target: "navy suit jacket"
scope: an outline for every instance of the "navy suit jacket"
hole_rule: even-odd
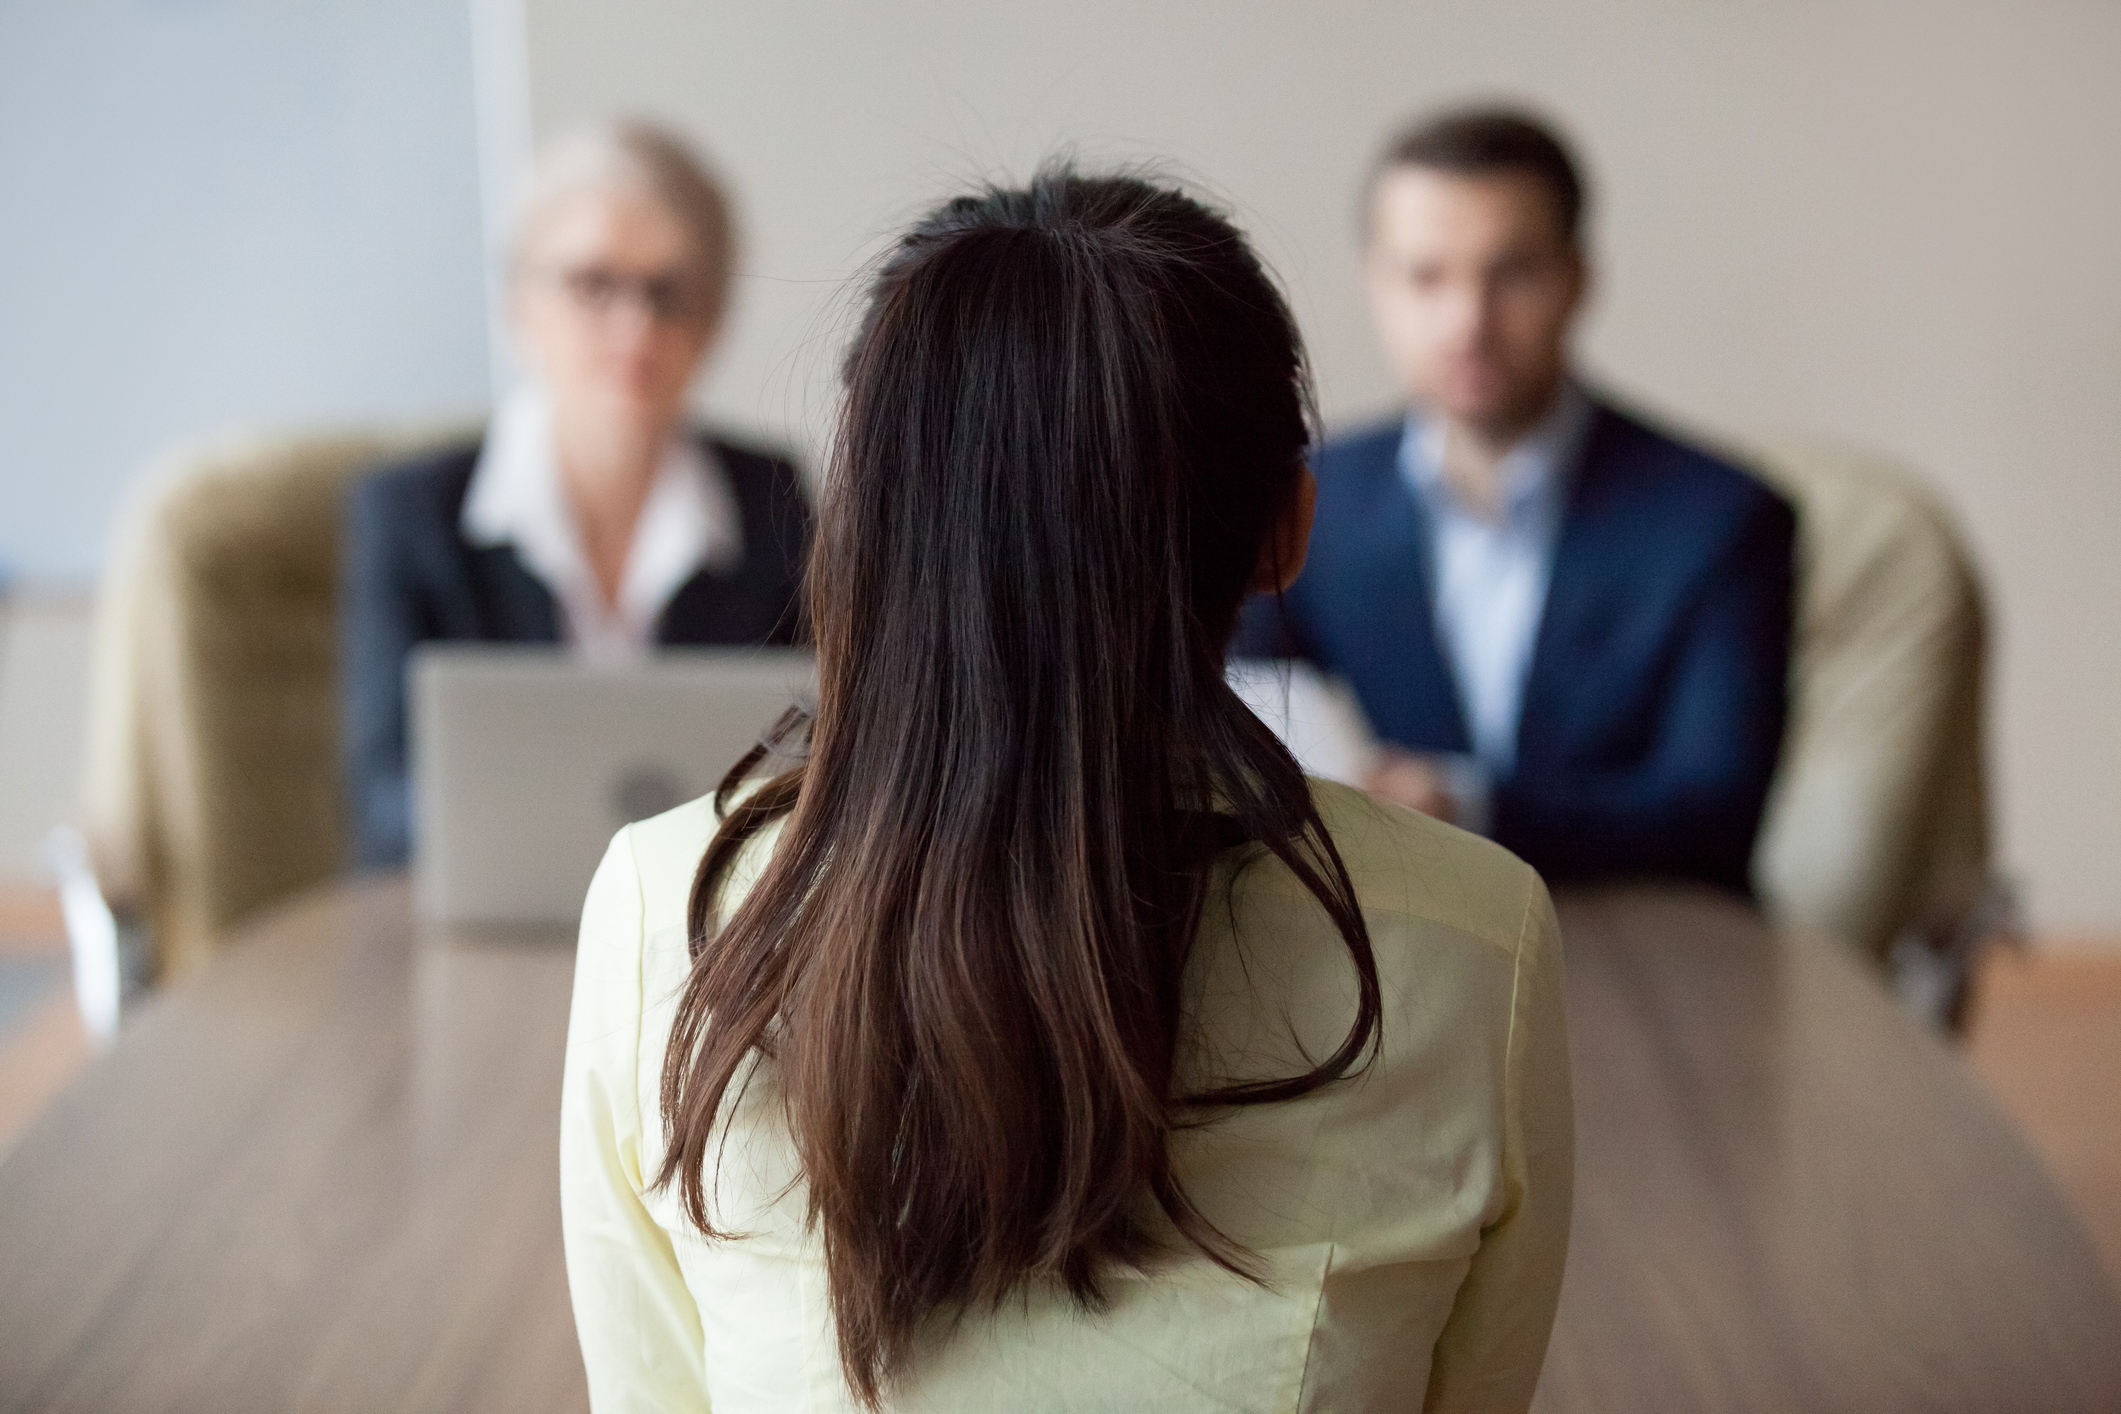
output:
[[[1493,836],[1552,880],[1681,876],[1749,894],[1749,859],[1783,734],[1792,621],[1794,516],[1787,502],[1750,475],[1599,403],[1572,479],[1523,695],[1515,773],[1494,790]],[[1313,460],[1320,490],[1307,567],[1279,604],[1265,595],[1248,603],[1233,653],[1306,659],[1348,680],[1379,738],[1415,751],[1464,753],[1471,749],[1459,692],[1435,629],[1424,512],[1397,459],[1404,423],[1395,420],[1328,443]]]
[[[348,492],[342,585],[342,691],[347,765],[357,861],[367,867],[396,866],[408,859],[410,842],[405,681],[406,658],[416,644],[432,640],[559,643],[561,618],[555,599],[508,546],[474,546],[463,538],[458,523],[481,446],[474,443],[371,473]],[[657,621],[656,640],[667,645],[790,644],[803,632],[798,596],[810,542],[811,516],[793,467],[783,459],[713,439],[702,439],[720,457],[741,515],[743,563],[726,576],[703,570],[681,585]]]

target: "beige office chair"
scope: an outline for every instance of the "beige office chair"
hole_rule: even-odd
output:
[[[1873,458],[1813,445],[1782,443],[1757,447],[1749,460],[1799,511],[1799,588],[1789,735],[1754,860],[1755,888],[1778,923],[1825,932],[1877,963],[1912,1006],[1951,1026],[1963,1020],[1967,987],[1980,946],[2011,925],[2008,902],[1991,865],[1984,732],[1985,625],[1981,590],[1969,556],[1943,509],[1907,475]]]
[[[344,854],[337,681],[339,508],[345,483],[379,461],[471,434],[462,426],[421,432],[387,431],[227,440],[173,457],[132,499],[113,550],[98,608],[83,813],[97,881],[120,914],[145,926],[151,973],[164,979],[196,966],[244,917],[338,871]]]

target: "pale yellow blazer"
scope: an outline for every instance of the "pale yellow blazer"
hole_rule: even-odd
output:
[[[1176,1171],[1204,1215],[1263,1259],[1268,1285],[1251,1285],[1192,1255],[1110,1279],[1111,1307],[1095,1316],[1041,1290],[995,1314],[977,1313],[898,1385],[890,1407],[908,1411],[1522,1411],[1530,1401],[1559,1294],[1571,1208],[1572,1135],[1559,946],[1551,905],[1536,873],[1496,845],[1341,787],[1314,781],[1314,797],[1352,876],[1374,942],[1384,1001],[1381,1051],[1363,1075],[1294,1102],[1238,1108],[1170,1140]],[[599,869],[585,905],[565,1071],[561,1162],[567,1267],[594,1409],[755,1414],[853,1410],[835,1355],[820,1253],[803,1223],[803,1195],[768,1066],[726,1115],[730,1135],[712,1195],[718,1224],[748,1237],[709,1243],[685,1223],[674,1190],[643,1191],[664,1152],[656,1096],[676,996],[687,973],[685,902],[716,817],[705,799],[621,831]],[[1186,1081],[1297,1073],[1339,1043],[1353,1014],[1354,976],[1345,947],[1317,902],[1261,848],[1224,853],[1188,979],[1196,1044],[1181,1061]],[[763,837],[739,863],[732,896],[752,881],[772,844]]]

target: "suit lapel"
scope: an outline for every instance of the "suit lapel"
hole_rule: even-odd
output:
[[[701,568],[676,590],[656,622],[656,640],[663,644],[759,643],[792,641],[797,626],[788,619],[783,569],[785,561],[773,512],[775,467],[752,454],[701,437],[702,446],[719,461],[737,506],[744,545],[742,564],[727,575]]]
[[[1611,513],[1623,485],[1616,450],[1622,428],[1610,410],[1598,404],[1572,480],[1550,567],[1547,589],[1524,686],[1518,725],[1518,764],[1551,759],[1558,744],[1552,740],[1555,725],[1575,718],[1563,700],[1569,692],[1593,690],[1595,676],[1590,663],[1610,623],[1616,566],[1611,533]]]
[[[1426,514],[1399,467],[1399,439],[1383,438],[1361,474],[1369,492],[1358,507],[1357,524],[1350,528],[1362,548],[1350,561],[1362,567],[1358,578],[1347,587],[1356,621],[1370,625],[1363,637],[1380,649],[1346,665],[1377,731],[1386,739],[1427,750],[1464,751],[1470,748],[1458,688],[1438,641],[1431,590],[1430,539]]]
[[[557,602],[549,590],[524,566],[511,545],[476,546],[471,552],[471,569],[475,581],[474,596],[480,620],[476,637],[500,641],[558,643],[562,636]]]

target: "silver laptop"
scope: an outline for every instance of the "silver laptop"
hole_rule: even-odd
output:
[[[616,829],[711,791],[789,706],[814,692],[815,668],[810,654],[787,650],[668,650],[638,666],[590,667],[551,647],[432,644],[416,650],[411,669],[411,745],[414,805],[414,882],[419,909],[427,917],[458,924],[572,923],[578,917],[590,877]]]

